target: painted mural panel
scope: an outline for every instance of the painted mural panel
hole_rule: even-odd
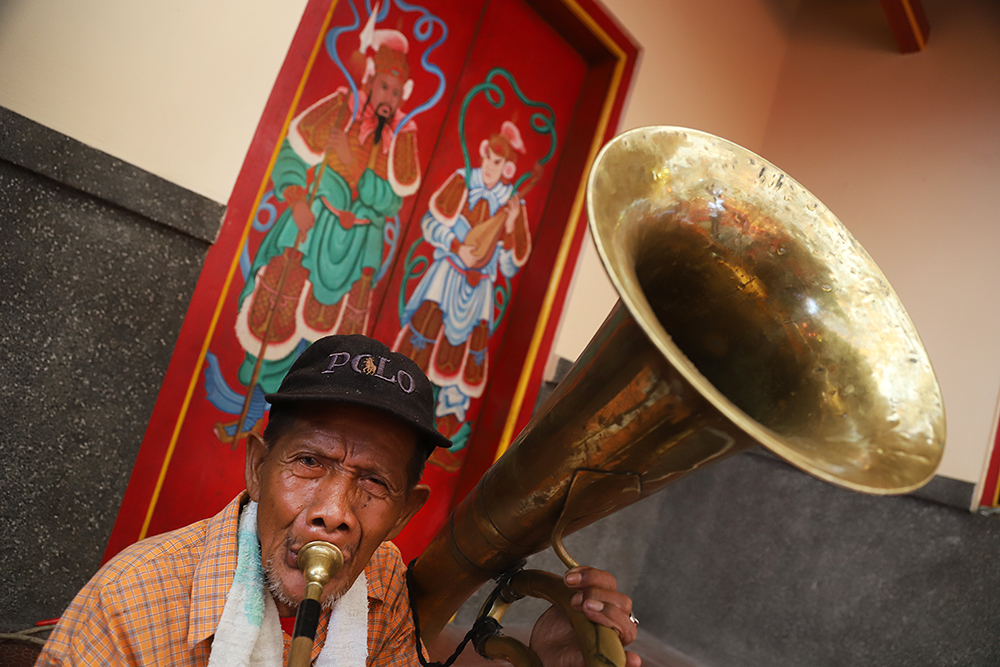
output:
[[[243,442],[249,429],[262,429],[268,405],[263,395],[275,391],[291,363],[312,340],[334,333],[370,333],[373,298],[377,298],[399,249],[399,242],[426,172],[483,4],[437,2],[438,8],[395,0],[369,6],[356,0],[339,0],[326,20],[311,67],[304,73],[284,131],[276,138],[272,163],[261,185],[264,190],[250,220],[226,221],[244,227],[237,271],[228,290],[220,297],[218,322],[207,346],[203,369],[177,437],[174,452],[146,530],[149,535],[180,526],[224,504],[243,487]]]
[[[526,272],[536,277],[525,314],[538,307],[540,292],[566,289],[565,256],[552,277],[558,247],[538,239],[563,238],[558,248],[579,247],[582,231],[568,221],[569,202],[579,196],[585,166],[580,145],[567,149],[574,131],[589,146],[605,133],[613,102],[620,109],[620,76],[596,75],[585,94],[588,74],[595,71],[550,23],[590,17],[574,0],[545,0],[545,18],[526,0],[422,0],[310,0],[246,157],[217,240],[209,251],[104,558],[144,537],[176,528],[217,512],[244,487],[244,445],[247,432],[264,428],[269,407],[264,396],[276,390],[291,363],[312,341],[330,334],[366,333],[415,358],[436,385],[436,424],[455,444],[434,454],[424,475],[433,497],[398,542],[408,557],[419,552],[447,516],[481,411],[498,368],[521,369],[526,355],[525,332],[515,330],[517,343],[503,347]],[[580,127],[572,126],[586,93],[609,109]],[[567,150],[577,157],[558,181],[562,154]],[[558,182],[571,185],[567,192],[552,186]]]

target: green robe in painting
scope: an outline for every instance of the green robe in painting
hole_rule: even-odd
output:
[[[342,176],[331,169],[324,169],[311,209],[315,216],[314,225],[298,248],[303,254],[302,264],[308,271],[315,298],[324,305],[334,305],[342,299],[361,276],[363,268],[370,268],[377,276],[382,260],[385,220],[399,211],[403,199],[395,193],[387,180],[366,169],[358,181],[358,196],[353,199],[350,187]],[[263,240],[255,257],[239,300],[239,308],[253,291],[257,274],[272,259],[294,244],[298,231],[289,208],[280,216]],[[282,201],[285,189],[294,185],[306,188],[309,165],[300,158],[286,140],[280,151],[272,173],[275,195]],[[280,360],[262,362],[258,383],[265,393],[274,392],[300,351],[296,350]],[[331,209],[350,210],[358,219],[368,219],[370,223],[344,229]],[[247,353],[239,371],[239,381],[246,386],[250,383],[257,357]]]

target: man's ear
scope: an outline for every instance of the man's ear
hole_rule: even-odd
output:
[[[430,487],[425,484],[416,484],[409,492],[406,503],[406,507],[394,526],[390,531],[385,540],[390,540],[395,539],[410,520],[428,500],[430,493]]]
[[[250,431],[246,439],[245,483],[251,499],[255,502],[259,502],[261,482],[261,467],[267,454],[267,448],[261,435],[255,431]]]

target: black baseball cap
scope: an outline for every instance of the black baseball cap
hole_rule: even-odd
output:
[[[317,340],[300,355],[289,370],[276,393],[266,395],[266,400],[273,405],[284,405],[305,402],[324,402],[354,404],[379,410],[393,415],[414,429],[419,442],[430,452],[436,447],[450,447],[452,443],[434,428],[434,397],[432,384],[416,363],[404,355],[392,351],[382,343],[362,335],[332,335]]]

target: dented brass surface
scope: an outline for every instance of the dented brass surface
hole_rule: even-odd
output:
[[[762,158],[719,137],[681,128],[654,127],[624,133],[604,149],[589,179],[588,204],[594,241],[621,299],[662,355],[712,404],[755,440],[802,469],[838,485],[868,493],[905,493],[929,481],[942,456],[945,432],[944,405],[931,364],[909,317],[881,271],[841,222],[801,184]]]

